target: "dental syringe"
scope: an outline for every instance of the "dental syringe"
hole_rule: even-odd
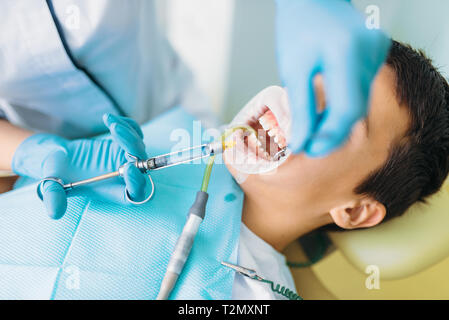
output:
[[[148,159],[142,160],[137,159],[133,164],[143,173],[149,173],[149,172],[190,162],[207,157],[211,157],[223,153],[225,149],[230,147],[230,145],[226,140],[232,133],[238,130],[242,130],[247,131],[257,136],[257,134],[253,128],[245,125],[241,125],[239,126],[235,126],[226,130],[221,137],[221,139],[216,140],[211,143],[187,148],[169,153],[156,156]],[[66,184],[60,178],[54,177],[49,177],[42,179],[38,185],[37,193],[42,200],[42,196],[40,188],[45,181],[53,181],[59,183],[66,191],[74,188],[80,186],[105,180],[116,177],[123,177],[125,167],[125,163],[116,171],[90,178]],[[285,155],[286,148],[283,148],[273,156],[273,160],[277,160],[281,157]]]
[[[156,156],[145,160],[138,160],[133,164],[143,173],[147,173],[149,172],[190,162],[203,158],[219,154],[223,152],[224,148],[224,142],[220,141],[216,141],[211,143],[192,147],[161,155]],[[75,187],[105,180],[114,177],[123,176],[124,170],[124,164],[117,171],[78,181],[62,185],[65,190],[70,190]]]

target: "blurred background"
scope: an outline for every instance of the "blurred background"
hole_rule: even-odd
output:
[[[225,121],[229,121],[241,107],[260,90],[270,85],[281,84],[277,74],[274,47],[274,23],[275,5],[274,0],[188,0],[159,0],[162,20],[171,42],[194,73],[197,82],[201,90],[205,92],[214,111]],[[449,20],[446,15],[449,10],[449,0],[356,0],[351,2],[364,14],[368,6],[375,5],[379,7],[380,27],[388,32],[393,38],[410,44],[416,48],[422,48],[433,59],[447,77],[449,73]]]
[[[204,93],[214,112],[225,122],[231,120],[235,113],[258,92],[269,85],[279,85],[274,48],[274,23],[275,5],[274,0],[159,0],[159,7],[162,23],[173,45],[193,72],[198,86]],[[449,259],[442,260],[435,265],[408,278],[393,280],[381,280],[381,290],[369,290],[365,285],[367,274],[356,268],[337,249],[309,270],[294,271],[299,293],[306,298],[383,299],[449,299],[449,278],[446,274],[449,269]],[[445,76],[449,77],[449,20],[447,16],[449,9],[449,0],[357,0],[352,2],[365,16],[368,6],[376,5],[379,9],[380,27],[397,40],[408,43],[417,48],[423,49],[434,61]]]

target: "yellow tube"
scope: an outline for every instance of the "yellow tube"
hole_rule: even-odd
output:
[[[230,135],[239,130],[247,131],[253,134],[257,137],[258,136],[256,130],[249,126],[245,125],[239,125],[226,129],[219,139],[222,141],[223,152],[227,149],[235,146],[235,141],[229,142],[231,143],[225,141]],[[201,191],[207,192],[209,182],[213,165],[215,158],[215,154],[209,158],[204,174],[201,187]]]

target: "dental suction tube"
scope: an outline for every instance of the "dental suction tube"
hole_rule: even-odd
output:
[[[198,191],[196,197],[195,201],[189,211],[188,217],[181,234],[178,239],[166,269],[166,272],[162,281],[159,293],[156,299],[159,300],[164,300],[168,299],[171,292],[175,286],[178,278],[182,271],[192,249],[194,240],[201,223],[204,219],[207,200],[208,200],[208,192]]]

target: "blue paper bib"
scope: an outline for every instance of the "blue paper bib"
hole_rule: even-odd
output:
[[[89,188],[69,199],[69,208],[63,219],[55,221],[49,219],[41,202],[36,195],[34,183],[0,196],[0,299],[154,299],[157,295],[172,250],[186,220],[187,213],[200,187],[205,164],[187,164],[151,173],[157,189],[152,200],[141,206],[125,206],[108,202],[95,192],[95,197],[89,197]],[[206,215],[197,235],[191,254],[170,298],[175,299],[231,299],[234,272],[220,265],[222,261],[237,262],[238,242],[240,231],[243,194],[223,164],[216,164],[212,172]],[[191,132],[193,118],[177,107],[143,127],[148,154],[153,155],[168,152],[175,143],[169,140],[170,134],[174,128],[183,128]],[[100,188],[105,192],[123,194],[123,184],[116,180]]]

